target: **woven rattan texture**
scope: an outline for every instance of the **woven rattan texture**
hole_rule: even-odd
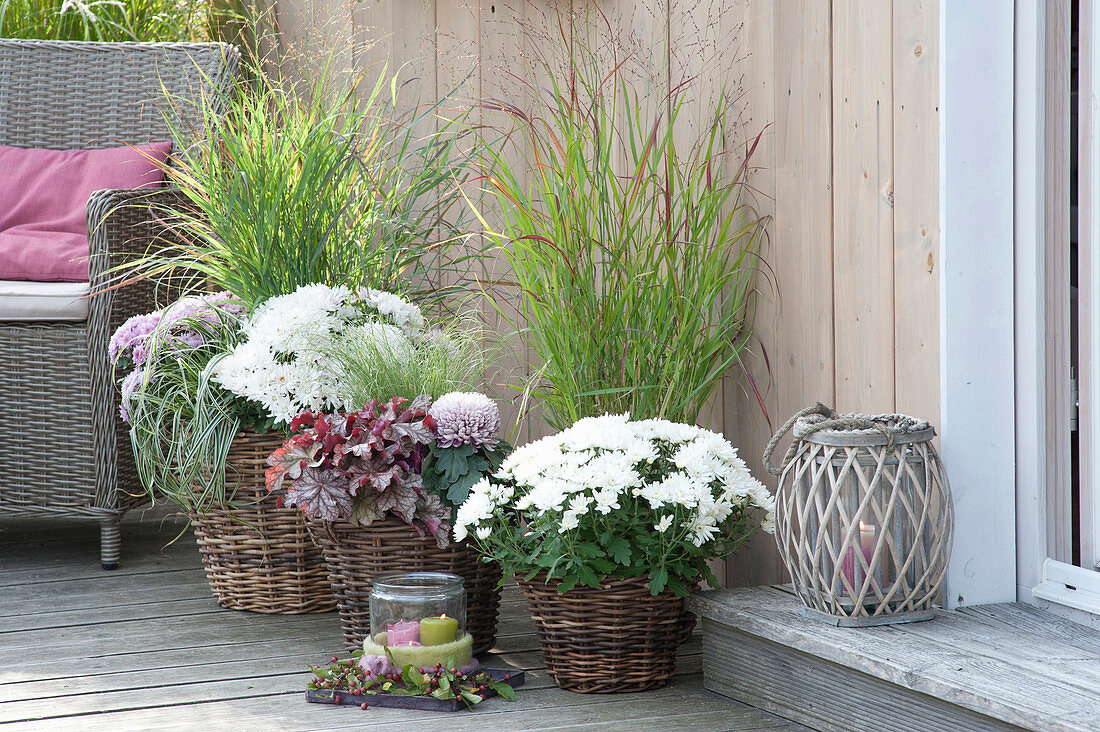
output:
[[[92,148],[170,139],[164,111],[178,119],[175,125],[195,132],[194,137],[201,137],[196,120],[201,118],[197,103],[201,98],[216,99],[238,72],[237,51],[223,44],[59,42],[5,39],[0,40],[0,144],[58,149]]]
[[[349,649],[359,648],[370,632],[370,596],[373,578],[383,573],[395,571],[437,571],[453,573],[464,578],[467,595],[467,630],[473,637],[475,655],[488,651],[495,643],[500,597],[501,570],[498,564],[481,562],[476,552],[465,544],[453,544],[441,550],[432,536],[421,536],[410,526],[394,518],[387,518],[362,527],[342,522],[311,521],[309,525],[314,540],[323,550],[338,604],[344,636]]]
[[[302,512],[278,506],[265,487],[266,458],[284,442],[281,433],[258,434],[242,429],[229,450],[226,472],[227,486],[235,485],[234,507],[210,510],[190,517],[210,585],[220,604],[226,608],[273,614],[298,614],[327,612],[336,608],[321,552],[312,542]]]
[[[929,435],[926,439],[908,444],[835,446],[802,440],[793,461],[784,470],[777,493],[776,536],[782,558],[803,604],[820,612],[847,618],[884,618],[894,614],[928,611],[939,598],[951,547],[952,505],[947,478]]]
[[[694,628],[695,616],[686,610],[684,599],[666,590],[655,596],[651,594],[646,578],[605,579],[599,588],[577,587],[563,594],[558,591],[559,580],[546,581],[545,575],[539,574],[530,581],[519,580],[533,615],[548,673],[562,689],[583,693],[639,692],[664,686],[674,674],[677,650]]]
[[[150,311],[159,304],[151,286],[134,285],[106,291],[108,267],[157,243],[164,230],[144,200],[174,195],[166,192],[100,191],[88,203],[92,295],[87,323],[4,323],[0,328],[0,385],[6,398],[0,412],[19,440],[18,449],[0,439],[0,511],[10,513],[97,518],[102,522],[101,562],[112,567],[119,557],[119,517],[144,500],[135,470],[127,431],[119,421],[115,382],[106,352],[112,330],[133,314]],[[222,44],[111,44],[0,39],[0,145],[70,149],[159,141],[170,138],[159,100],[166,89],[180,110],[194,110],[204,94],[215,99],[229,89],[238,69],[236,50]]]

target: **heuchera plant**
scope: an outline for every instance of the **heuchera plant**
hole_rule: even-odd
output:
[[[331,521],[342,520],[365,526],[390,514],[411,525],[421,534],[430,533],[443,548],[450,540],[450,508],[425,488],[421,475],[422,464],[435,437],[435,421],[427,412],[431,402],[427,395],[421,395],[410,401],[398,397],[384,403],[374,400],[359,411],[349,413],[317,414],[306,410],[291,422],[291,434],[282,447],[268,457],[267,486],[271,492],[283,491],[285,481],[290,481],[282,498],[284,505],[299,507],[309,518]]]

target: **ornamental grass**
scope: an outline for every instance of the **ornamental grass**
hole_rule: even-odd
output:
[[[657,101],[630,81],[633,59],[578,36],[569,57],[560,64],[540,60],[542,82],[521,79],[534,102],[528,109],[504,100],[486,106],[505,120],[505,143],[483,144],[488,164],[480,181],[500,212],[501,227],[487,225],[511,266],[515,314],[502,306],[500,310],[534,353],[527,393],[544,406],[544,417],[559,430],[586,416],[614,413],[694,423],[726,374],[741,359],[752,338],[752,304],[765,223],[748,202],[745,179],[755,140],[743,147],[734,144],[734,102],[726,95],[702,114],[701,132],[686,142],[678,124],[689,108],[691,82],[677,85]],[[589,29],[608,20],[594,12]]]

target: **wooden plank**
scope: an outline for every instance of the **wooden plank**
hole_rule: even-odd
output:
[[[447,716],[447,727],[458,732],[465,730],[548,729],[572,725],[623,720],[621,728],[635,729],[647,719],[663,719],[665,729],[680,729],[676,721],[677,716],[711,712],[714,718],[724,714],[721,728],[731,730],[776,729],[790,728],[789,723],[700,690],[698,675],[679,678],[665,689],[627,697],[612,695],[579,695],[553,688],[519,690],[516,702],[492,701],[472,713]],[[89,731],[126,728],[193,729],[198,725],[204,728],[249,727],[268,729],[324,730],[394,728],[394,724],[417,725],[439,724],[438,714],[413,710],[371,709],[365,712],[352,708],[319,708],[305,703],[304,694],[296,693],[259,699],[226,700],[158,707],[100,714],[80,718],[81,729]],[[10,727],[14,730],[29,728],[17,724]]]
[[[1051,558],[1073,564],[1073,535],[1070,424],[1072,397],[1070,393],[1070,341],[1071,337],[1070,304],[1070,78],[1071,72],[1070,21],[1071,4],[1069,0],[1052,0],[1046,4],[1045,152],[1044,211],[1045,298],[1046,404],[1048,424],[1046,435],[1047,552]]]
[[[778,327],[778,347],[773,362],[777,377],[779,411],[777,423],[815,401],[834,403],[833,271],[832,78],[831,14],[826,3],[801,2],[793,11],[775,14],[775,181],[774,268],[781,300]]]
[[[263,659],[275,659],[295,655],[320,654],[324,661],[324,653],[342,649],[342,634],[307,628],[293,632],[282,631],[276,636],[271,634],[259,639],[244,638],[212,643],[206,645],[131,653],[119,652],[86,655],[79,659],[79,666],[71,664],[73,656],[52,659],[23,653],[16,658],[3,657],[10,665],[0,672],[0,684],[18,686],[25,683],[90,676],[103,676],[108,679],[126,673],[180,669],[224,662],[244,662]]]
[[[748,196],[759,215],[771,218],[761,253],[762,263],[757,277],[754,328],[757,339],[745,356],[743,368],[734,367],[724,387],[724,434],[736,447],[754,475],[773,489],[777,481],[764,471],[760,457],[773,432],[773,424],[781,418],[778,394],[780,364],[775,359],[778,352],[779,297],[773,276],[777,253],[774,219],[776,212],[776,142],[775,108],[776,56],[775,49],[776,15],[775,4],[767,0],[724,1],[721,6],[720,29],[722,39],[734,39],[732,54],[728,50],[720,56],[724,82],[740,86],[741,117],[738,124],[739,148],[745,154],[758,134],[764,134],[751,160]],[[772,535],[756,533],[736,557],[726,562],[727,586],[762,585],[784,581],[786,574]]]
[[[894,411],[894,266],[893,243],[893,118],[891,4],[876,0],[836,0],[833,4],[833,165],[834,195],[833,260],[835,336],[836,402],[840,411],[887,412]]]
[[[202,567],[197,550],[191,549],[194,553],[182,551],[175,557],[160,552],[159,547],[141,555],[134,546],[128,551],[124,543],[119,569],[109,571],[102,570],[97,561],[89,562],[87,556],[82,556],[78,562],[74,562],[71,557],[53,558],[17,564],[13,563],[0,572],[0,581],[7,585],[55,585],[75,580],[94,580],[109,584],[113,582],[125,582],[123,578],[160,572],[174,574]]]
[[[939,268],[940,248],[939,225],[939,126],[938,122],[939,56],[939,0],[893,0],[893,170],[902,172],[894,178],[893,216],[894,284],[895,411],[919,416],[937,426],[939,417]]]
[[[163,619],[126,621],[95,627],[54,629],[38,631],[23,631],[0,636],[0,659],[11,661],[32,652],[37,660],[64,660],[79,654],[97,655],[118,652],[134,653],[183,648],[196,648],[230,639],[237,642],[245,640],[263,640],[279,633],[293,633],[304,628],[317,633],[326,626],[335,628],[338,620],[334,615],[316,616],[266,616],[260,624],[254,614],[232,612],[224,615],[215,622],[209,616],[198,616]]]
[[[842,683],[865,684],[865,676],[899,689],[901,694],[943,700],[953,706],[1006,723],[1033,729],[1085,730],[1100,713],[1100,662],[1094,654],[1040,631],[1026,631],[1006,621],[990,622],[976,615],[957,612],[939,612],[935,621],[867,629],[841,629],[807,619],[798,614],[799,604],[787,594],[768,588],[712,593],[692,601],[697,612],[736,635],[716,641],[708,633],[717,626],[704,624],[704,668],[711,669],[711,654],[756,658],[740,644],[743,635],[776,645],[775,654],[793,663],[831,663],[839,667],[830,683],[835,683],[846,674],[853,676]],[[1061,623],[1055,616],[1032,607],[1022,611],[1050,619],[1054,625]],[[848,720],[839,716],[836,723],[842,727]],[[867,689],[880,689],[880,683],[868,684]],[[752,698],[737,696],[752,704]]]
[[[14,633],[42,630],[56,630],[75,627],[86,628],[115,623],[137,620],[164,619],[179,617],[222,615],[223,609],[219,607],[207,588],[206,596],[171,601],[101,606],[90,610],[86,608],[60,611],[47,611],[9,616],[0,619],[0,641]]]
[[[120,587],[103,588],[101,581],[95,579],[77,580],[53,584],[49,589],[49,608],[51,612],[78,610],[93,610],[97,608],[213,597],[203,570],[195,569],[171,574],[170,581],[162,574],[132,576]],[[41,610],[38,603],[43,597],[42,588],[36,585],[5,587],[3,597],[0,601],[0,617],[9,618],[27,614],[38,614]]]
[[[832,40],[831,15],[828,3],[800,2],[795,5],[754,15],[749,29],[755,54],[770,52],[774,79],[770,93],[774,118],[768,119],[765,111],[750,113],[759,126],[773,121],[772,156],[761,161],[773,169],[774,219],[770,232],[768,260],[774,274],[777,298],[769,353],[774,389],[773,425],[779,425],[793,413],[817,401],[835,404],[833,308]],[[731,584],[758,584],[776,581],[780,564],[772,537],[758,536],[751,540],[747,557],[737,562]],[[771,426],[763,429],[758,423],[754,429],[754,466],[771,434]],[[770,559],[770,565],[759,565],[750,560],[762,554]],[[767,110],[768,91],[758,93],[763,110]]]
[[[491,107],[495,102],[505,101],[526,110],[534,103],[528,88],[542,71],[529,63],[525,50],[532,41],[533,28],[524,29],[523,24],[539,21],[539,29],[548,31],[549,16],[533,18],[528,15],[551,16],[556,6],[529,8],[525,0],[506,2],[479,0],[480,87],[479,101]],[[511,281],[510,268],[500,242],[486,238],[479,240],[479,246],[492,248],[484,278],[495,286],[490,293],[494,303],[482,301],[480,315],[492,333],[503,339],[503,343],[493,344],[501,349],[492,363],[488,381],[502,408],[502,428],[508,439],[518,445],[530,441],[533,426],[541,437],[539,412],[523,414],[522,390],[531,374],[529,366],[532,354],[524,339],[514,333],[509,321],[519,324],[522,319],[514,304],[515,292],[509,287],[495,287],[496,283]],[[524,186],[528,180],[522,137],[514,137],[510,118],[503,114],[482,109],[479,117],[485,128],[487,139],[501,141],[499,150],[517,171],[517,182]],[[495,232],[502,230],[500,212],[493,195],[481,195],[475,200]],[[568,23],[568,4],[563,22]],[[481,163],[488,167],[489,161],[483,157]]]
[[[910,693],[899,687],[863,674],[854,673],[842,666],[718,624],[708,620],[708,641],[715,649],[707,651],[705,687],[824,732],[878,732],[887,729],[903,732],[924,732],[930,729],[964,729],[970,732],[1002,732],[1019,729],[932,698]],[[775,678],[784,678],[784,684],[774,684]],[[737,653],[728,653],[729,648],[738,648]]]
[[[186,666],[83,676],[63,676],[58,678],[0,685],[0,716],[7,704],[19,701],[49,700],[56,705],[47,711],[51,714],[66,707],[61,701],[91,695],[109,695],[126,691],[140,691],[218,681],[230,681],[301,673],[310,665],[320,665],[329,660],[320,652],[314,650],[294,655],[256,659],[209,660],[203,663]],[[107,698],[100,696],[93,699]]]

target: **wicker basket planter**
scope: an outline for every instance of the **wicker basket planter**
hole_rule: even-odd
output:
[[[647,586],[648,578],[604,579],[599,589],[579,586],[563,594],[558,591],[559,580],[546,581],[545,575],[538,575],[529,582],[519,580],[531,609],[549,674],[561,689],[583,693],[639,692],[664,686],[674,674],[677,650],[690,634],[695,624],[695,616],[686,610],[685,599],[666,590],[654,597]]]
[[[474,656],[485,652],[494,646],[500,598],[500,565],[483,563],[476,552],[464,543],[453,544],[441,550],[433,537],[420,535],[411,527],[397,519],[387,518],[364,527],[343,522],[309,521],[309,530],[314,542],[323,552],[340,615],[343,632],[348,648],[361,648],[363,641],[370,633],[370,596],[373,578],[384,573],[398,571],[437,571],[455,574],[464,578],[467,595],[467,631],[473,636]]]
[[[302,512],[277,506],[265,487],[264,476],[267,455],[282,445],[283,439],[278,433],[258,434],[251,431],[241,431],[229,450],[227,484],[239,483],[234,497],[239,506],[229,509],[213,509],[190,517],[210,585],[221,606],[231,609],[276,614],[298,614],[327,612],[336,608],[321,552],[311,541]]]

